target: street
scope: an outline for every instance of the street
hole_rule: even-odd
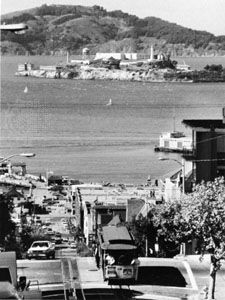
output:
[[[40,285],[43,290],[51,288],[60,290],[63,296],[65,290],[77,290],[82,291],[81,287],[87,290],[92,287],[93,293],[98,293],[93,288],[109,293],[110,286],[103,280],[102,270],[96,268],[94,257],[77,257],[77,248],[70,248],[69,243],[63,243],[63,245],[56,245],[56,260],[17,260],[18,270],[18,277],[25,276],[32,282],[30,286],[33,290]],[[188,261],[194,274],[201,295],[200,299],[204,299],[204,288],[208,285],[209,279],[209,256],[205,255],[203,260],[201,263],[198,255],[180,256],[175,258]],[[56,232],[61,233],[62,237],[70,238],[70,232],[66,225],[68,221],[66,218],[52,217],[47,216],[50,223],[49,227]],[[225,288],[225,266],[222,266],[221,270],[218,270],[216,282],[216,300],[224,300]],[[115,285],[113,288],[113,296],[115,300],[118,295],[115,297]]]
[[[18,276],[26,276],[27,280],[31,280],[31,288],[37,287],[37,283],[45,289],[50,286],[59,288],[63,294],[64,289],[75,289],[81,291],[81,285],[86,291],[91,288],[92,293],[97,293],[97,289],[103,293],[111,293],[115,296],[116,290],[119,286],[110,287],[107,283],[103,281],[102,270],[96,268],[94,257],[75,257],[75,253],[65,249],[62,254],[61,259],[51,260],[17,260],[18,272]],[[198,285],[200,292],[207,285],[209,277],[209,262],[207,256],[203,262],[200,262],[196,256],[195,256],[185,258],[190,264]],[[225,288],[225,266],[218,272],[216,286],[216,300],[224,300]],[[204,299],[204,294],[202,291],[200,299]],[[126,290],[127,287],[123,286]],[[119,297],[117,293],[117,297]]]

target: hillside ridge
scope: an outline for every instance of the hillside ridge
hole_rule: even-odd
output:
[[[22,35],[18,35],[2,32],[1,37],[1,54],[14,54],[47,55],[64,54],[68,51],[72,54],[81,54],[84,47],[89,47],[91,55],[97,52],[133,52],[149,54],[151,45],[158,51],[175,56],[225,55],[225,36],[216,36],[209,32],[190,29],[155,17],[140,18],[118,10],[114,11],[108,11],[102,7],[97,5],[92,6],[70,5],[44,5],[30,9],[2,15],[1,22],[9,23],[26,23],[29,27],[28,31]]]

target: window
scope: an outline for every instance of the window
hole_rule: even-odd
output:
[[[183,148],[183,146],[182,142],[178,142],[177,145],[178,148],[181,149]]]
[[[174,267],[160,266],[144,266],[138,268],[138,279],[137,277],[138,284],[140,284],[168,286],[185,287],[188,285],[187,284],[184,277],[178,269]]]
[[[8,268],[0,268],[0,282],[6,281],[12,283],[10,272]]]
[[[33,243],[32,247],[48,247],[49,246],[48,243]]]

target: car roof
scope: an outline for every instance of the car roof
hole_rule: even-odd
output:
[[[169,258],[164,258],[146,257],[138,257],[139,262],[139,266],[168,266],[179,267],[184,266],[184,261],[179,259]]]
[[[31,244],[33,245],[35,243],[51,243],[51,242],[47,240],[43,241],[42,241],[36,240],[38,241],[35,241]]]

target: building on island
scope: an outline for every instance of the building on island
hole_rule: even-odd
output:
[[[122,60],[137,60],[137,53],[127,53],[113,52],[109,52],[105,53],[97,52],[94,59],[96,60],[101,59],[108,59],[112,57],[115,59]]]

